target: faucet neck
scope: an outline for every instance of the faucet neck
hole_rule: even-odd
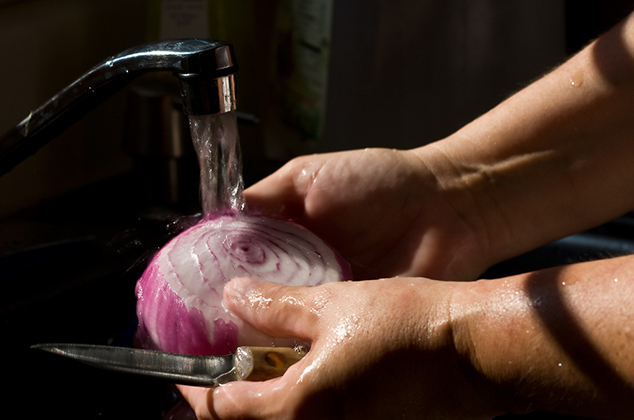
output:
[[[9,171],[95,107],[140,75],[150,72],[169,71],[179,78],[186,112],[190,114],[210,114],[227,112],[235,109],[236,96],[234,76],[238,69],[232,45],[225,42],[196,39],[184,39],[152,43],[130,49],[108,59],[93,68],[35,110],[26,118],[0,137],[0,175]]]

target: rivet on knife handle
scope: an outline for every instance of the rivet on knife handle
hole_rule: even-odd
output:
[[[242,346],[237,349],[235,356],[236,375],[238,380],[257,381],[265,380],[275,378],[283,375],[290,366],[302,359],[307,352],[301,348],[279,347],[254,347]]]

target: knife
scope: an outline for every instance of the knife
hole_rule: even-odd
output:
[[[302,359],[307,352],[303,347],[254,347],[244,346],[238,347],[235,354],[223,356],[207,356],[187,355],[143,349],[97,345],[75,344],[38,344],[30,347],[67,357],[100,368],[120,372],[167,380],[174,383],[207,387],[211,387],[234,381],[260,381],[282,376],[289,366]]]

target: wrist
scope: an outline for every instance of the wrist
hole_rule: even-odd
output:
[[[450,278],[445,277],[444,280],[474,280],[492,265],[500,261],[495,245],[499,241],[495,238],[501,229],[490,229],[489,220],[493,217],[490,206],[482,204],[488,201],[482,195],[478,186],[465,180],[461,167],[468,160],[464,157],[452,155],[448,150],[457,149],[466,150],[470,146],[459,144],[462,140],[455,134],[446,139],[410,151],[422,164],[425,169],[432,177],[438,202],[444,203],[441,215],[434,215],[435,220],[451,219],[450,223],[444,226],[443,238],[452,242],[443,245],[443,249],[453,249],[452,255],[460,255],[459,261],[468,268],[468,271],[463,271]],[[433,213],[438,206],[434,204],[428,211]],[[459,231],[458,226],[464,227]]]
[[[524,398],[521,389],[524,364],[520,362],[527,344],[520,334],[534,330],[523,316],[526,310],[523,294],[517,281],[513,278],[495,280],[482,280],[460,284],[452,296],[450,308],[454,344],[463,375],[470,381],[471,385],[493,408],[501,413],[523,414],[539,408],[533,406]]]

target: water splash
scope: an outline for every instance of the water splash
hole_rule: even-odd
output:
[[[198,157],[200,168],[200,185],[201,201],[204,217],[216,214],[236,213],[244,210],[245,202],[243,193],[244,185],[242,174],[242,163],[236,113],[232,111],[227,113],[206,115],[189,115],[189,121],[192,138]]]

